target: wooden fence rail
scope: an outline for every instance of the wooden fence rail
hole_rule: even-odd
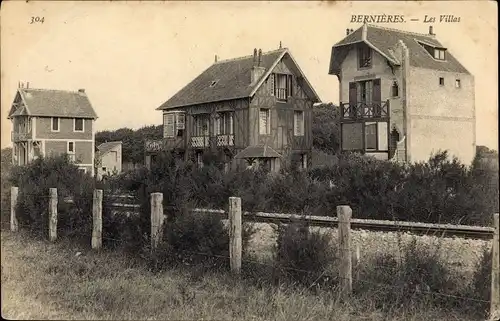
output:
[[[311,226],[338,227],[339,250],[340,264],[339,276],[342,281],[341,292],[344,297],[348,297],[352,291],[352,266],[351,229],[360,229],[385,232],[389,231],[408,232],[415,234],[436,234],[442,236],[455,236],[469,238],[492,240],[491,292],[490,313],[492,320],[500,315],[500,240],[499,213],[494,214],[494,222],[493,227],[485,227],[443,224],[433,224],[410,222],[351,219],[352,211],[349,206],[337,206],[337,217],[305,216],[301,215],[257,212],[258,213],[241,212],[241,199],[237,197],[229,197],[229,211],[209,209],[191,209],[192,212],[205,213],[214,213],[226,216],[229,220],[230,239],[229,246],[231,272],[239,275],[241,271],[242,249],[242,221],[247,221],[273,223],[289,223],[295,221],[305,222]],[[164,226],[165,218],[162,193],[151,193],[151,248],[155,249],[161,240],[162,230]],[[100,249],[102,245],[102,190],[95,190],[93,197],[93,216],[92,249]],[[56,188],[51,188],[49,192],[49,238],[51,242],[57,240],[57,213],[58,197]],[[16,206],[18,199],[18,187],[11,187],[11,231],[15,232],[19,229],[16,214]],[[112,206],[119,208],[139,208],[141,205],[133,204],[113,203]],[[71,199],[66,199],[65,202],[72,203]],[[122,198],[134,199],[127,195]]]

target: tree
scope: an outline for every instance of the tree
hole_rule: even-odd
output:
[[[338,153],[340,146],[340,111],[338,106],[335,106],[332,102],[327,104],[321,104],[314,107],[313,110],[312,131],[313,137],[313,147],[325,152],[334,154]]]

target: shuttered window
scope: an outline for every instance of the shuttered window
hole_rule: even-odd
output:
[[[175,114],[171,113],[169,114],[164,114],[164,137],[174,137],[175,135]]]
[[[294,111],[294,135],[297,136],[303,136],[304,134],[304,112],[302,111]]]
[[[378,141],[377,132],[377,123],[366,123],[365,126],[365,148],[368,150],[376,150],[377,148],[377,139]]]
[[[270,132],[270,110],[268,109],[260,109],[259,120],[259,126],[260,130],[259,131],[261,135],[268,135]]]

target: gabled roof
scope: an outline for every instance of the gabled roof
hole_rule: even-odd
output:
[[[96,147],[101,155],[105,154],[110,151],[114,148],[121,145],[122,143],[122,141],[114,141],[110,142],[107,142],[103,143]]]
[[[278,50],[262,53],[260,66],[266,70],[260,80],[252,84],[251,81],[251,73],[254,63],[253,56],[248,56],[220,61],[214,63],[157,109],[161,110],[213,102],[252,97],[282,58],[289,57],[296,72],[304,78],[304,90],[314,100],[320,101],[318,96],[300,69],[287,48],[283,48]]]
[[[18,103],[14,105],[9,114],[9,118],[20,115],[51,117],[87,118],[96,119],[97,115],[94,110],[85,92],[46,89],[24,88],[18,88],[16,95],[16,101],[19,95],[20,99]]]
[[[399,65],[400,61],[395,56],[393,50],[399,41],[403,42],[409,50],[409,58],[410,66],[435,70],[470,74],[466,68],[447,50],[446,55],[446,60],[444,61],[434,59],[424,47],[420,43],[437,48],[446,48],[436,39],[434,35],[409,32],[366,24],[350,34],[333,46],[332,50],[329,73],[334,74],[339,72],[340,66],[347,53],[351,45],[362,42],[368,45],[378,52],[393,64]],[[362,30],[366,27],[366,31]]]

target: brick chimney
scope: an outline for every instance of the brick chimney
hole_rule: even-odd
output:
[[[433,32],[433,26],[429,26],[429,35],[435,35]]]
[[[258,51],[258,55],[257,53],[257,49],[254,49],[253,66],[251,70],[251,84],[253,85],[257,83],[263,75],[265,72],[265,68],[261,66],[262,60],[262,51],[260,48]]]

